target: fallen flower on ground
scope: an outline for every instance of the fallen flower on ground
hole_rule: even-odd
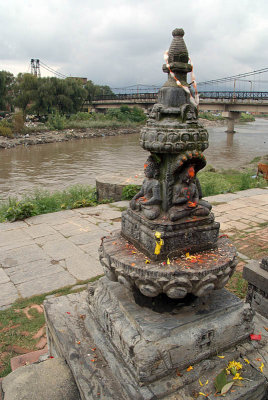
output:
[[[261,335],[251,334],[250,335],[250,339],[253,340],[260,341],[261,339]]]
[[[242,378],[239,373],[236,373],[234,377],[233,376],[233,380],[243,380],[243,376]]]

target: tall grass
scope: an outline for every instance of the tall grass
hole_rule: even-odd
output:
[[[203,195],[204,197],[219,194],[230,192],[235,192],[239,191],[258,187],[263,188],[267,186],[266,180],[261,177],[253,177],[253,171],[244,172],[240,172],[235,170],[227,170],[229,171],[215,172],[211,172],[207,171],[201,172],[198,175],[201,184]]]
[[[30,216],[49,213],[67,209],[70,209],[82,207],[96,206],[98,203],[95,187],[84,185],[74,185],[65,190],[52,193],[46,190],[38,189],[28,195],[23,196],[19,201],[17,198],[9,198],[9,200],[0,204],[0,222],[4,222],[6,220],[13,221],[23,219]]]

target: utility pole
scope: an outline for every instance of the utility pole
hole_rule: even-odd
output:
[[[31,74],[38,77],[41,77],[40,68],[40,63],[39,59],[31,59]]]

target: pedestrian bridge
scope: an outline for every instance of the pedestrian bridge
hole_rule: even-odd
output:
[[[239,117],[241,112],[266,113],[268,114],[268,92],[251,92],[217,91],[206,91],[198,93],[200,97],[199,110],[202,111],[215,111],[222,112],[224,117],[228,118],[228,125],[227,132],[234,132],[234,123]],[[147,111],[150,108],[157,102],[157,93],[138,93],[124,94],[117,94],[95,97],[92,102],[93,109],[97,112],[104,112],[108,109],[113,108],[117,108],[123,105],[126,105],[131,107],[138,106]]]

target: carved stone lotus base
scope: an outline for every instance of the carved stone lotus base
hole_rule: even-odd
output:
[[[191,293],[199,297],[206,295],[213,290],[222,288],[227,282],[234,271],[237,261],[235,248],[227,238],[219,238],[217,245],[217,249],[205,251],[186,256],[181,256],[170,260],[170,264],[152,261],[147,258],[117,232],[110,236],[105,238],[100,248],[100,260],[106,275],[110,280],[117,281],[130,288],[134,287],[138,288],[143,295],[150,297],[154,297],[162,293],[173,299],[182,298]]]
[[[175,222],[171,222],[163,217],[153,220],[149,220],[143,216],[141,212],[135,211],[129,209],[122,213],[122,235],[139,249],[147,256],[154,260],[165,260],[169,257],[172,257],[189,252],[195,252],[213,248],[217,245],[218,236],[220,224],[214,221],[214,216],[212,212],[207,217],[199,217],[197,216],[185,218]],[[154,254],[156,242],[155,241],[155,231],[161,232],[161,238],[165,241],[158,256]]]

